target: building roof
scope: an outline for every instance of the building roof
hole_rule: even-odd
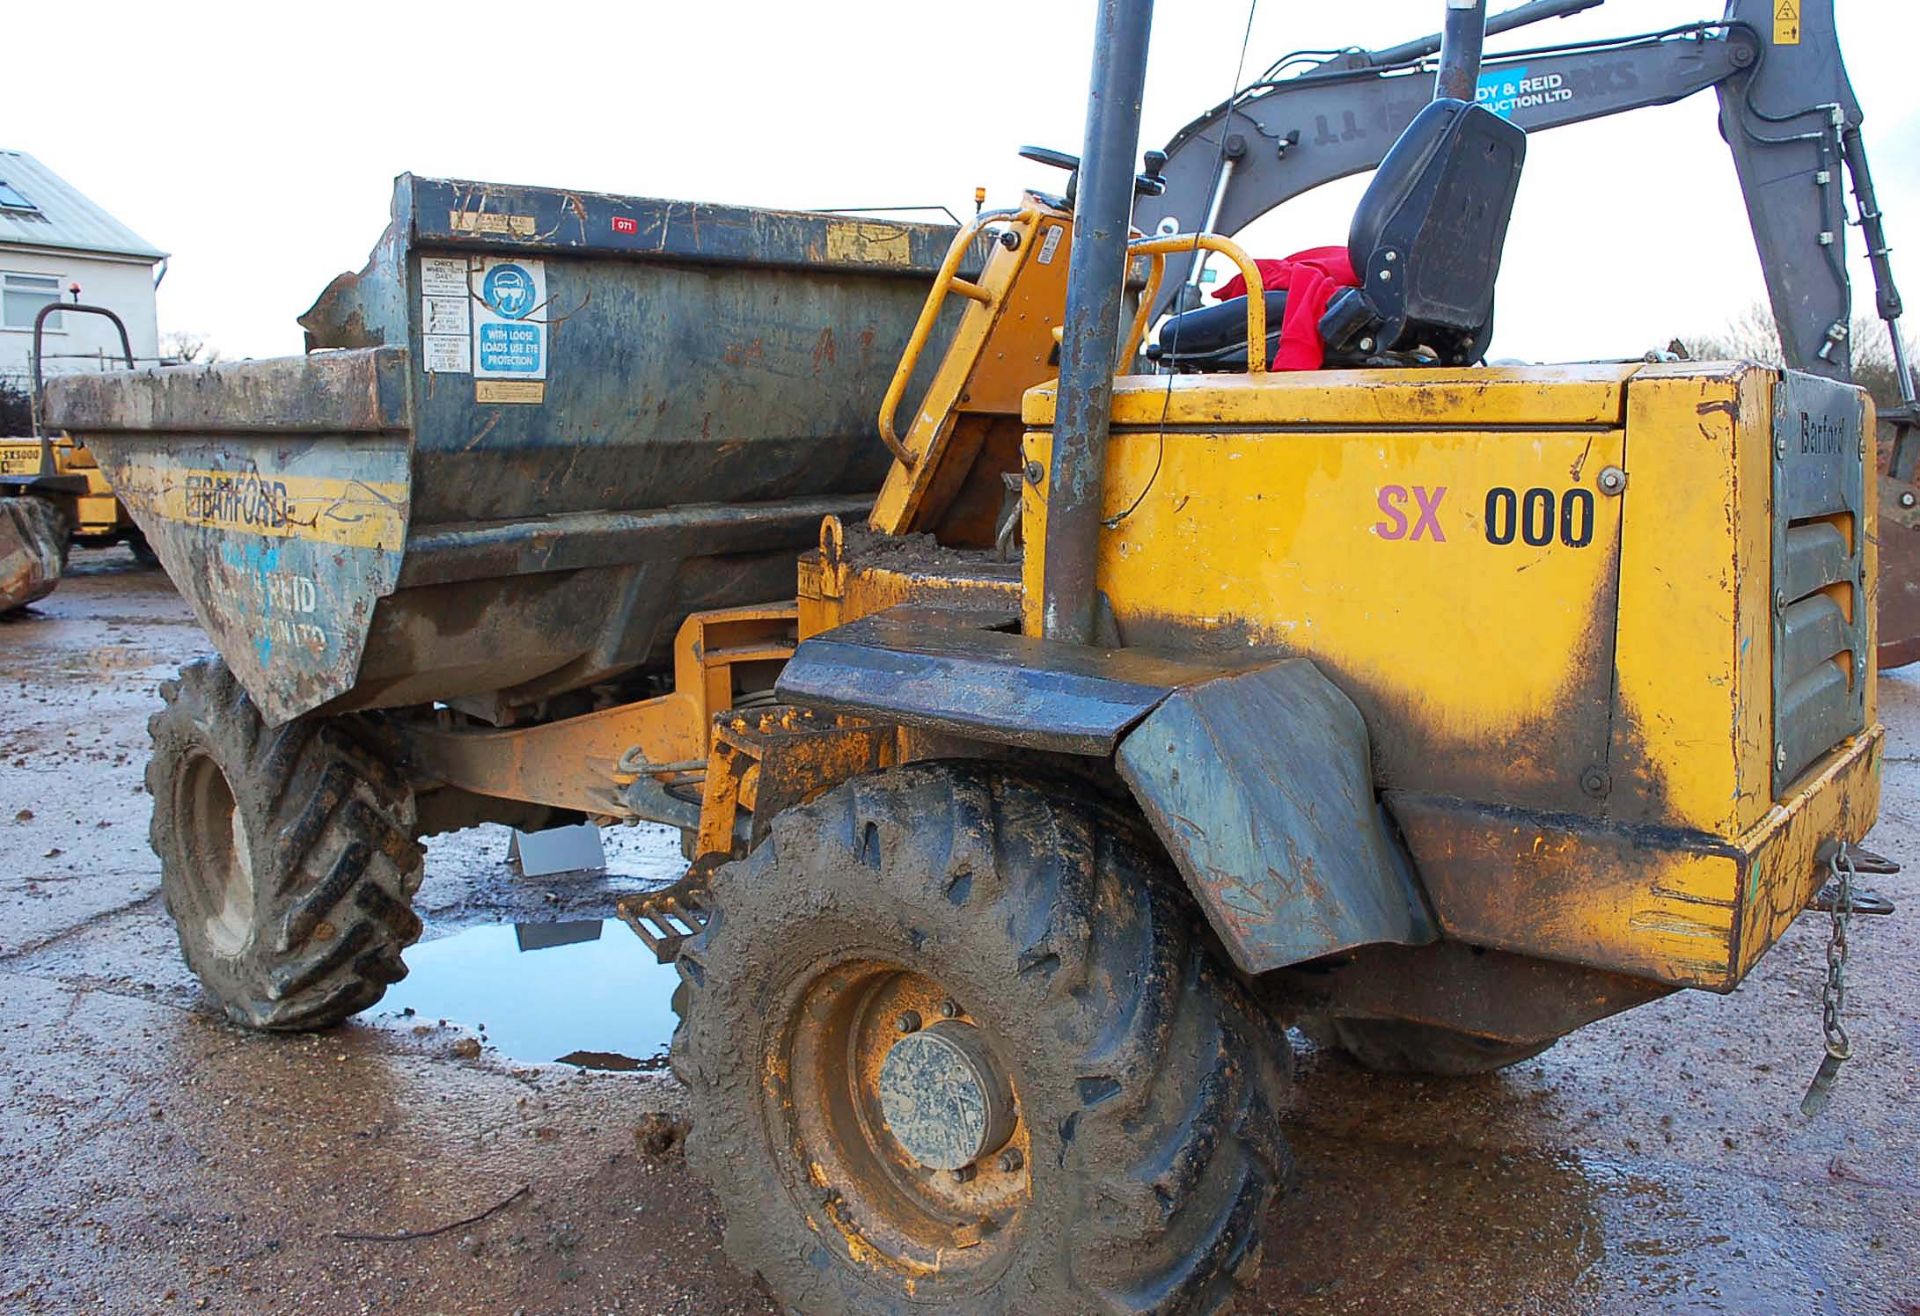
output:
[[[157,261],[168,255],[129,229],[30,154],[0,148],[0,244],[14,244],[93,252]]]

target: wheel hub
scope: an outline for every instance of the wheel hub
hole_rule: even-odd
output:
[[[988,1052],[976,1027],[958,1020],[945,1020],[905,1036],[891,1046],[881,1067],[878,1083],[881,1112],[890,1134],[913,1159],[932,1169],[958,1171],[1001,1147],[1013,1133],[1016,1116],[1012,1091]]]
[[[974,1023],[959,998],[940,983],[894,962],[852,955],[820,968],[797,989],[788,1024],[774,1040],[767,1072],[787,1075],[784,1090],[767,1089],[789,1126],[802,1207],[820,1239],[844,1239],[844,1255],[860,1267],[884,1266],[917,1283],[937,1274],[942,1291],[961,1293],[1001,1272],[1021,1246],[1023,1213],[1032,1196],[1031,1146],[1013,1057],[998,1053],[998,1035]]]
[[[203,753],[190,759],[179,784],[193,853],[192,865],[195,911],[180,911],[182,916],[203,919],[209,945],[216,955],[233,958],[243,952],[251,938],[254,909],[251,857],[241,817],[230,785],[215,760]]]

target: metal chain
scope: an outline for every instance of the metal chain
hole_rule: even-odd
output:
[[[1822,1025],[1827,1050],[1801,1104],[1802,1113],[1812,1118],[1827,1107],[1841,1064],[1851,1057],[1851,1044],[1842,1019],[1846,996],[1846,971],[1849,951],[1848,936],[1853,907],[1854,864],[1847,843],[1840,841],[1829,858],[1828,867],[1837,885],[1829,908],[1830,920],[1826,975],[1822,996]]]
[[[1850,1042],[1841,1019],[1846,997],[1846,972],[1849,950],[1848,935],[1853,908],[1853,880],[1855,872],[1849,848],[1843,841],[1836,849],[1830,868],[1837,882],[1837,892],[1830,911],[1830,932],[1827,956],[1827,977],[1823,995],[1823,1028],[1829,1049],[1844,1059],[1850,1055]]]

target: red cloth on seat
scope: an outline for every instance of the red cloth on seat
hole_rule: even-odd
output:
[[[1331,299],[1341,288],[1360,286],[1345,246],[1328,246],[1304,250],[1281,260],[1256,260],[1265,290],[1286,290],[1289,294],[1271,369],[1286,371],[1319,369],[1324,361],[1324,348],[1317,325]],[[1216,299],[1225,300],[1248,292],[1245,278],[1236,273],[1233,278],[1212,293]]]

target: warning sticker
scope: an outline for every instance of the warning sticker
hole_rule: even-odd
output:
[[[1062,225],[1048,225],[1036,259],[1040,265],[1051,264],[1055,258],[1064,230]]]
[[[537,404],[545,401],[545,382],[526,380],[488,380],[476,380],[475,387],[475,401],[481,403]]]
[[[455,373],[464,374],[470,372],[470,339],[464,334],[457,337],[446,335],[428,335],[423,337],[424,370],[428,373]]]
[[[1773,43],[1779,45],[1796,45],[1800,43],[1801,20],[1801,0],[1778,0],[1774,10],[1773,27]]]
[[[456,232],[487,234],[510,234],[517,237],[532,237],[536,230],[536,222],[534,216],[468,211],[449,211],[449,227]]]
[[[471,275],[479,300],[473,304],[473,374],[478,378],[544,380],[547,375],[547,299],[543,261],[532,259],[487,257],[479,259]]]
[[[469,373],[471,359],[469,294],[467,285],[468,263],[467,258],[423,257],[421,263],[422,326],[424,367],[428,373]]]
[[[887,224],[856,221],[831,221],[827,227],[826,250],[828,261],[891,266],[909,266],[912,257],[909,234],[906,230]]]

